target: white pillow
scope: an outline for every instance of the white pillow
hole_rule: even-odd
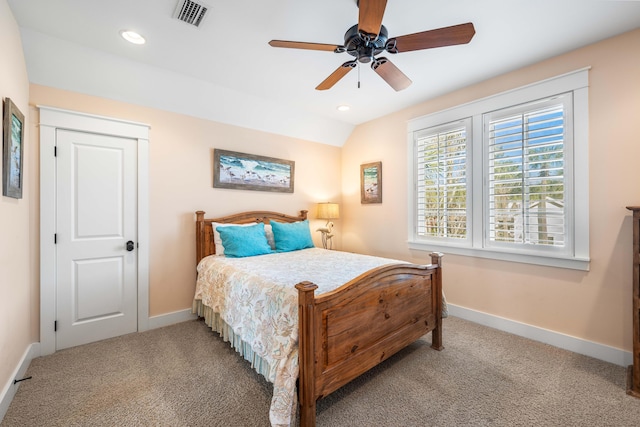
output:
[[[275,250],[275,243],[274,236],[271,224],[265,224],[264,227],[268,243],[272,250]]]
[[[220,235],[216,228],[218,227],[237,226],[251,226],[257,223],[236,224],[230,223],[229,224],[217,223],[213,222],[212,227],[214,232],[215,256],[224,256],[224,247],[222,244],[221,236]],[[275,250],[275,243],[272,228],[270,224],[265,224],[265,233],[269,244],[272,250]]]

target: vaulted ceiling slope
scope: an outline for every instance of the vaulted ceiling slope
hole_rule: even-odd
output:
[[[414,83],[397,93],[366,64],[361,64],[328,90],[319,91],[314,88],[351,56],[327,51],[272,48],[268,43],[272,39],[333,44],[344,44],[344,33],[358,21],[359,10],[355,0],[326,0],[314,2],[295,0],[193,0],[207,7],[207,14],[198,27],[173,18],[179,0],[7,0],[21,29],[30,82],[151,107],[341,147],[356,125],[475,83],[633,29],[640,27],[640,1],[576,0],[452,0],[388,0],[382,21],[391,38],[472,21],[476,34],[468,44],[386,55]],[[118,35],[124,29],[136,30],[148,40],[143,46],[131,45]],[[351,106],[348,112],[337,111],[338,104]]]

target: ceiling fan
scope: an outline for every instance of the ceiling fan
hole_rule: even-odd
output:
[[[359,16],[358,23],[347,30],[344,36],[344,45],[337,45],[279,40],[272,40],[268,43],[274,47],[327,51],[332,51],[336,53],[347,53],[356,58],[344,63],[315,88],[318,90],[326,90],[331,88],[350,71],[360,63],[371,63],[371,68],[395,90],[399,91],[408,87],[413,82],[386,57],[375,57],[384,51],[393,54],[404,52],[468,43],[476,33],[472,23],[468,23],[390,38],[382,20],[386,6],[387,0],[358,0]]]

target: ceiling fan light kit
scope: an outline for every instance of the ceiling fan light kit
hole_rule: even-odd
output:
[[[396,91],[400,91],[411,85],[412,81],[386,57],[375,57],[385,51],[391,54],[469,43],[476,32],[472,23],[468,23],[390,38],[386,27],[382,24],[382,20],[386,6],[387,0],[358,0],[359,12],[358,23],[347,30],[344,36],[344,45],[338,45],[278,40],[272,40],[268,43],[274,47],[312,50],[331,51],[338,53],[347,53],[356,59],[344,63],[315,88],[319,90],[326,90],[332,87],[359,63],[370,63],[372,69]]]

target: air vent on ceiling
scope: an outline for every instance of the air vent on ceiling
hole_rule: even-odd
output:
[[[199,27],[206,15],[209,8],[206,5],[189,0],[179,0],[176,8],[173,17],[193,26]]]

